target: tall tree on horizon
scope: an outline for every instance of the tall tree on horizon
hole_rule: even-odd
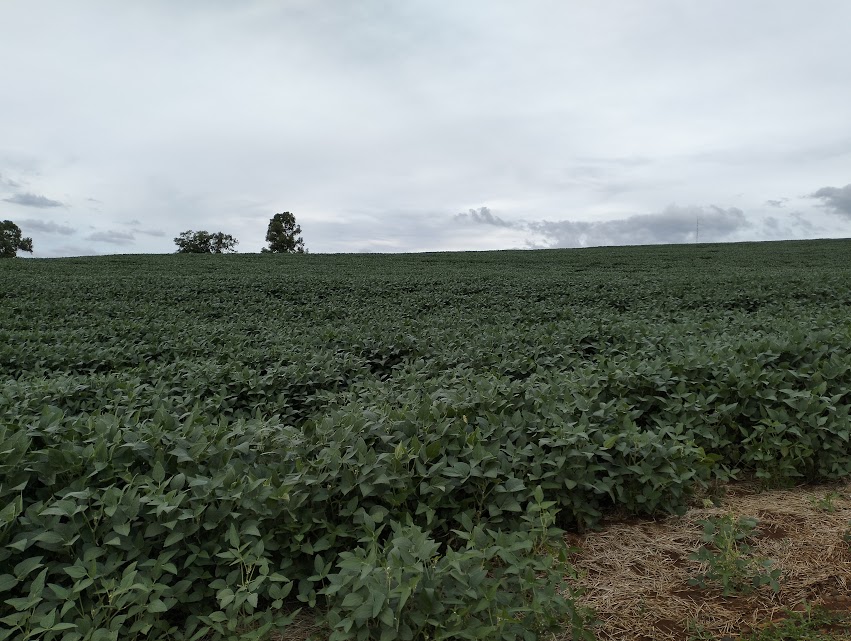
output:
[[[290,212],[276,213],[270,220],[266,236],[269,246],[262,248],[261,253],[305,253],[304,242],[300,235],[302,231],[300,226],[296,224],[295,216]]]
[[[0,223],[0,258],[15,258],[18,250],[33,253],[32,238],[28,237],[24,238],[20,229],[15,223],[10,220],[5,220]]]

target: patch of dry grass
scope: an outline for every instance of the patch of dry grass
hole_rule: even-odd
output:
[[[608,522],[600,531],[568,537],[570,544],[577,548],[573,561],[581,576],[579,584],[585,591],[579,602],[594,609],[601,622],[596,632],[600,641],[617,640],[644,641],[684,641],[692,635],[695,623],[715,638],[736,638],[739,634],[758,629],[783,616],[784,609],[801,610],[808,604],[851,614],[851,544],[843,538],[851,521],[851,483],[841,485],[815,486],[760,492],[751,484],[731,485],[719,507],[694,508],[682,516],[656,521],[635,521]],[[700,520],[727,515],[759,518],[758,535],[752,542],[753,555],[770,559],[782,573],[779,593],[765,586],[749,595],[723,597],[720,589],[691,587],[688,580],[700,573],[701,565],[687,558],[702,545]]]

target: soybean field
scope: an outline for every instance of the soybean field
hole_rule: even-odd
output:
[[[773,487],[846,478],[851,474],[851,240],[394,255],[143,255],[0,261],[0,640],[285,639],[296,618],[315,615],[326,639],[535,639],[554,631],[568,639],[593,639],[593,613],[577,604],[563,533],[587,531],[613,512],[639,517],[681,513],[706,489],[734,479],[752,479]]]

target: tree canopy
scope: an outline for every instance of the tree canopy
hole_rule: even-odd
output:
[[[33,252],[32,238],[24,238],[20,229],[15,223],[9,220],[5,220],[0,223],[0,258],[7,258],[16,257],[18,251]]]
[[[300,226],[296,224],[295,216],[291,212],[276,213],[270,220],[266,236],[266,240],[269,245],[260,251],[267,253],[305,253],[304,242],[300,235],[302,231]]]
[[[178,237],[174,238],[174,242],[178,246],[177,253],[212,253],[217,254],[235,252],[235,247],[239,241],[230,235],[222,232],[210,233],[205,230],[196,231],[188,230],[181,233]]]

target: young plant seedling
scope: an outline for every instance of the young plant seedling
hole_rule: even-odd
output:
[[[753,549],[747,542],[754,534],[758,521],[750,517],[742,517],[735,521],[731,515],[707,519],[700,522],[703,527],[702,542],[705,544],[688,558],[704,563],[705,572],[689,580],[690,584],[704,588],[711,584],[717,584],[721,586],[724,596],[748,593],[765,585],[769,585],[774,592],[779,591],[780,569],[772,569],[772,560],[751,556]]]
[[[837,507],[835,503],[836,499],[840,498],[840,494],[834,491],[830,491],[822,498],[817,498],[813,497],[812,502],[813,506],[820,511],[828,513],[836,513]]]

